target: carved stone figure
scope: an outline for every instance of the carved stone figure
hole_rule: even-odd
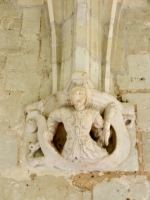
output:
[[[85,73],[79,72],[74,73],[70,82],[66,88],[55,95],[50,95],[49,97],[31,105],[27,106],[26,110],[28,114],[27,117],[27,132],[33,133],[37,132],[38,142],[34,144],[29,144],[29,153],[27,157],[28,162],[33,166],[43,165],[50,166],[54,166],[64,170],[85,171],[101,170],[105,171],[110,170],[122,163],[128,156],[130,149],[130,141],[128,132],[121,112],[122,106],[114,97],[105,93],[101,93],[95,89]],[[44,156],[35,157],[35,154],[40,148]]]
[[[88,162],[94,159],[101,158],[108,155],[107,151],[96,143],[90,136],[90,131],[92,130],[99,141],[99,144],[103,145],[105,142],[108,146],[108,141],[110,134],[110,122],[104,122],[100,114],[96,109],[90,108],[86,108],[88,101],[87,93],[85,87],[75,87],[71,90],[70,95],[71,107],[62,107],[56,110],[51,113],[48,119],[47,126],[48,124],[48,130],[46,134],[46,137],[49,142],[52,142],[54,136],[57,130],[59,123],[63,123],[64,126],[67,133],[67,139],[61,154],[64,158],[72,162],[81,162],[85,161]],[[101,130],[104,126],[104,131]]]

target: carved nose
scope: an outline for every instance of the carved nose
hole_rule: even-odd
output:
[[[80,97],[78,96],[77,95],[75,99],[77,103],[78,102],[80,101]]]

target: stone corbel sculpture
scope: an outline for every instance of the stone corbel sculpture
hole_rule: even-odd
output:
[[[56,167],[64,170],[83,171],[93,171],[97,170],[102,171],[110,171],[123,162],[127,158],[130,151],[130,143],[129,134],[125,122],[128,118],[124,120],[122,114],[122,104],[112,96],[105,93],[100,93],[99,91],[95,90],[86,73],[76,72],[73,75],[71,80],[66,89],[59,91],[56,95],[52,95],[34,104],[27,106],[26,110],[28,114],[26,120],[27,132],[38,134],[38,143],[34,144],[29,144],[29,153],[27,156],[27,160],[30,165],[35,166],[43,165],[45,166]],[[41,149],[43,156],[35,157],[36,152]]]

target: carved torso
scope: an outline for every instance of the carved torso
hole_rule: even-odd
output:
[[[63,107],[59,109],[58,109],[51,113],[51,114],[48,119],[48,127],[49,131],[54,132],[55,132],[58,125],[58,123],[63,123],[66,131],[67,133],[67,140],[64,146],[64,148],[62,152],[62,156],[68,160],[72,161],[73,162],[81,162],[88,161],[108,155],[105,149],[102,148],[98,146],[96,142],[91,138],[90,133],[92,127],[98,128],[99,129],[103,127],[103,120],[98,111],[94,109],[86,109],[82,111],[77,111],[72,107]]]

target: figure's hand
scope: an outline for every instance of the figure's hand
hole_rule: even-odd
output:
[[[53,139],[53,135],[50,131],[46,130],[44,133],[44,135],[48,142],[51,143]]]
[[[110,134],[110,123],[108,122],[104,122],[103,130],[99,131],[99,138],[98,143],[102,146],[106,146],[104,145],[108,146],[109,142]]]
[[[103,131],[104,143],[107,147],[109,143],[110,133],[110,128],[108,127],[104,127]]]
[[[98,143],[102,148],[105,144],[105,135],[103,134],[103,130],[101,134],[100,135],[100,136],[98,140]]]

